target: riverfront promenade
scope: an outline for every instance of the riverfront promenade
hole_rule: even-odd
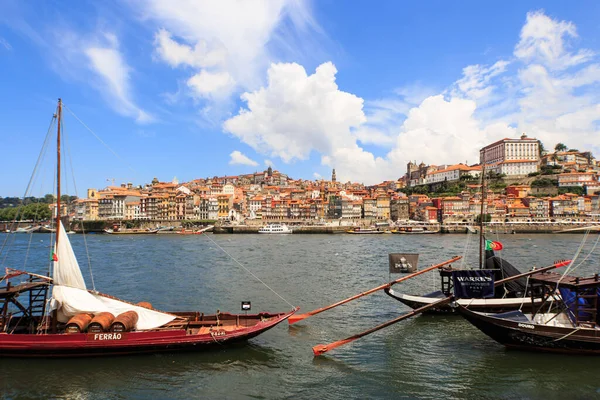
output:
[[[498,223],[486,224],[486,233],[502,234],[525,233],[581,233],[585,232],[581,227],[594,226],[595,231],[600,231],[600,221],[586,223]],[[293,234],[325,234],[344,233],[354,227],[352,226],[343,226],[329,225],[325,226],[317,225],[294,225],[297,223],[286,222],[293,230]],[[255,224],[249,225],[237,224],[239,225],[219,225],[215,226],[214,233],[219,234],[233,234],[256,233],[262,225]],[[478,226],[459,224],[441,224],[439,227],[440,234],[449,233],[478,233]],[[414,224],[406,225],[400,224],[397,226],[426,227],[439,226],[434,224]],[[391,230],[396,229],[393,227],[383,227],[379,230]]]

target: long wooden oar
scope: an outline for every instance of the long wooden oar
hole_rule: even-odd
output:
[[[413,310],[396,318],[368,330],[352,336],[342,340],[337,341],[327,345],[320,344],[313,347],[313,352],[315,356],[321,355],[333,349],[358,339],[369,334],[406,319],[426,311],[437,306],[441,306],[453,301],[454,297],[450,296]]]
[[[501,285],[501,284],[521,278],[525,277],[544,272],[549,270],[566,266],[570,264],[572,260],[566,260],[557,262],[553,265],[533,270],[523,273],[506,278],[500,280],[495,282],[495,286]]]
[[[455,299],[451,296],[430,304],[423,306],[403,315],[363,332],[342,340],[337,341],[327,345],[320,344],[313,347],[313,352],[315,356],[321,355],[328,351],[348,343],[384,328],[408,318],[412,317],[437,306],[445,305]],[[570,264],[571,260],[567,260],[559,262],[547,267],[537,269],[503,279],[495,282],[494,286],[498,286],[506,282],[518,279],[524,277],[540,273],[553,269],[562,267]]]
[[[291,316],[288,320],[290,325],[314,315],[330,309],[375,292],[389,287],[393,284],[399,283],[427,272],[441,267],[454,262],[462,258],[462,256],[456,256],[449,260],[429,267],[422,270],[403,277],[391,282],[382,285],[346,299],[325,307],[314,310],[304,314]]]

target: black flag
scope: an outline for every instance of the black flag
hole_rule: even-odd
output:
[[[389,253],[389,273],[411,273],[417,271],[417,267],[419,254],[417,253]]]

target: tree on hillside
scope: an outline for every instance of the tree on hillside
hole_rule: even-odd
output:
[[[546,151],[542,142],[540,140],[539,143],[539,156],[542,157],[545,152]]]
[[[557,143],[555,147],[555,151],[560,152],[567,150],[567,146],[566,145],[562,143]]]
[[[51,219],[52,213],[50,209],[47,204],[43,203],[33,203],[23,207],[22,215],[23,215],[22,219],[28,220],[32,220],[37,221]]]

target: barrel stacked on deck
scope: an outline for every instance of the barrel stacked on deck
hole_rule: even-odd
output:
[[[66,325],[65,332],[70,334],[75,333],[82,333],[86,332],[91,333],[116,332],[114,333],[128,332],[134,330],[139,318],[138,313],[134,311],[127,311],[115,316],[109,312],[100,312],[95,314],[89,313],[81,313],[76,315],[69,320]],[[140,302],[136,306],[152,309],[151,303],[146,302]]]

